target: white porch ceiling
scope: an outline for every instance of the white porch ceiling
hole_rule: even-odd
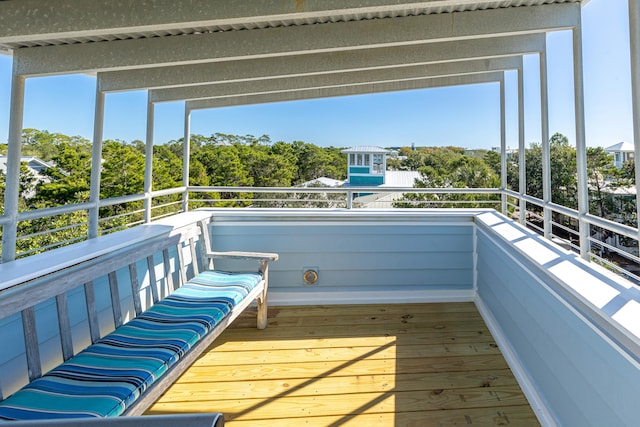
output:
[[[224,0],[47,0],[0,0],[0,51],[10,52],[14,58],[14,72],[24,77],[73,73],[96,73],[101,92],[152,89],[150,97],[156,101],[187,100],[191,106],[244,104],[251,101],[264,102],[341,94],[366,93],[445,84],[463,84],[482,80],[482,73],[495,73],[506,67],[494,62],[543,51],[545,33],[575,28],[580,24],[580,4],[588,0],[437,0],[415,1],[391,0],[255,0],[240,2]]]
[[[261,0],[239,1],[217,0],[143,0],[5,0],[0,2],[0,50],[12,50],[25,47],[59,45],[211,33],[356,21],[504,8],[523,7],[562,3],[579,3],[584,0],[431,0],[424,1],[382,0]]]

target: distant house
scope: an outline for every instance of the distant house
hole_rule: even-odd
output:
[[[634,144],[629,142],[620,142],[620,143],[613,145],[604,149],[610,153],[614,156],[614,163],[617,168],[622,168],[623,164],[629,160],[633,159],[635,150],[634,148]]]
[[[348,157],[348,177],[346,181],[337,180],[325,177],[317,178],[299,185],[299,187],[371,187],[371,191],[355,193],[353,197],[353,202],[356,206],[369,208],[390,207],[390,203],[402,197],[402,192],[384,193],[374,193],[374,188],[413,188],[416,180],[422,177],[418,171],[386,171],[386,162],[387,156],[393,156],[396,152],[378,147],[364,146],[342,150]]]
[[[22,156],[20,159],[21,163],[26,163],[27,167],[36,175],[42,175],[42,172],[48,168],[52,167],[54,166],[36,157],[32,156]],[[6,174],[7,168],[7,156],[0,156],[0,170]]]
[[[348,177],[347,181],[349,186],[377,186],[385,184],[386,156],[390,151],[379,147],[361,146],[342,150],[341,153],[348,155]]]
[[[348,157],[348,179],[344,186],[361,187],[372,187],[372,191],[354,194],[354,203],[371,207],[389,207],[389,203],[403,196],[401,192],[393,193],[373,193],[373,188],[413,188],[416,179],[420,178],[420,173],[416,171],[386,171],[386,161],[387,155],[392,155],[391,151],[379,147],[363,146],[342,150]]]
[[[50,182],[50,178],[43,174],[45,170],[54,166],[36,157],[32,156],[22,156],[20,159],[21,163],[24,163],[33,175],[37,183],[44,182]],[[0,170],[3,174],[7,174],[7,164],[8,156],[0,156]],[[34,194],[34,190],[24,195],[27,197],[32,197]]]
[[[345,186],[370,187],[386,187],[413,188],[416,179],[420,177],[420,173],[416,171],[386,171],[386,160],[388,155],[392,155],[393,152],[379,147],[363,146],[342,150],[342,153],[347,154],[348,158],[348,177]]]
[[[505,151],[506,156],[507,160],[511,160],[517,158],[518,154],[518,149],[514,149],[508,148]],[[496,152],[499,154],[501,153],[501,148],[499,147],[491,147],[491,151]]]
[[[338,180],[326,177],[320,177],[315,179],[308,181],[299,185],[299,187],[305,187],[303,188],[312,187],[342,187],[346,182],[342,180]]]

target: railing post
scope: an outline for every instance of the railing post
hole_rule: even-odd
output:
[[[16,256],[19,191],[21,146],[24,106],[25,77],[18,75],[15,71],[17,67],[14,61],[13,68],[11,86],[10,117],[8,140],[7,164],[5,188],[4,215],[9,218],[9,222],[3,226],[2,241],[2,262],[6,262],[14,260]]]
[[[346,195],[347,199],[346,200],[346,208],[348,209],[352,209],[353,192],[351,190],[347,190]]]
[[[519,220],[521,224],[526,225],[526,201],[522,196],[526,194],[526,169],[525,146],[524,99],[524,88],[523,67],[521,66],[518,70],[518,119],[519,147],[518,152],[519,174],[519,191],[520,195],[519,202]]]
[[[501,195],[501,210],[504,215],[508,215],[507,202],[507,196],[505,192],[507,185],[507,164],[506,141],[506,103],[505,84],[504,73],[500,83],[500,155],[501,163],[500,161]]]
[[[94,120],[94,131],[92,149],[92,160],[90,190],[90,202],[92,205],[88,213],[88,235],[89,239],[98,237],[99,231],[99,210],[100,190],[103,130],[104,124],[104,109],[105,95],[100,88],[100,79],[98,78],[96,86],[96,94]]]
[[[551,220],[552,212],[548,206],[552,202],[551,179],[549,131],[548,96],[548,86],[546,42],[546,35],[544,41],[544,47],[543,51],[539,53],[540,79],[541,113],[541,126],[542,172],[543,198],[543,227],[544,237],[551,239],[552,235],[552,229]]]
[[[630,54],[631,76],[633,126],[634,138],[634,152],[635,178],[636,186],[640,184],[640,167],[638,163],[640,160],[640,4],[639,0],[629,0],[629,19],[630,41]],[[636,193],[636,203],[638,223],[636,225],[639,231],[637,238],[638,245],[640,245],[640,194]]]
[[[589,235],[589,223],[584,220],[589,211],[587,172],[586,148],[585,129],[584,106],[583,66],[582,53],[582,45],[581,24],[573,28],[574,93],[575,101],[576,137],[578,203],[579,222],[580,256],[584,259],[589,259],[590,248]]]
[[[149,93],[148,91],[147,108],[146,138],[145,153],[145,163],[144,186],[144,193],[145,197],[144,202],[144,222],[147,223],[151,222],[151,214],[152,200],[151,195],[153,187],[152,178],[153,180],[153,162],[154,116],[154,104],[150,99]]]
[[[184,129],[183,148],[183,186],[188,188],[189,184],[189,178],[190,170],[189,172],[190,160],[190,125],[191,111],[186,102],[185,105]],[[182,211],[187,213],[188,209],[188,191],[186,188],[182,196]]]

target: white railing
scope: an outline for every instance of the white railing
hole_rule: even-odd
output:
[[[545,234],[545,226],[540,227],[539,222],[550,221],[547,229],[551,232],[546,236],[570,250],[580,253],[581,247],[579,240],[581,222],[588,228],[588,250],[586,258],[599,263],[611,270],[626,277],[636,283],[640,285],[640,257],[638,257],[638,242],[639,234],[636,228],[590,214],[580,215],[577,210],[552,203],[545,203],[541,200],[530,196],[522,195],[509,190],[505,190],[508,199],[512,199],[516,202],[507,201],[509,208],[514,211],[518,211],[520,199],[539,208],[539,211],[549,210],[548,220],[545,216],[528,209],[525,216],[525,225],[543,235]],[[624,245],[620,243],[629,240],[630,244]],[[532,220],[532,218],[537,218],[538,224]],[[564,221],[559,222],[553,218],[557,218]]]
[[[580,216],[577,210],[552,203],[546,203],[537,198],[512,191],[492,188],[440,188],[302,187],[209,187],[189,186],[156,191],[146,194],[139,194],[100,200],[96,203],[87,202],[18,213],[17,223],[51,218],[51,228],[17,235],[17,243],[42,240],[39,245],[24,245],[16,254],[21,257],[88,239],[90,223],[87,218],[92,210],[111,208],[111,214],[100,213],[96,234],[106,234],[199,207],[261,208],[301,208],[354,209],[408,207],[422,208],[449,207],[491,207],[519,220],[529,228],[579,254],[586,246],[588,250],[584,258],[593,260],[640,284],[640,258],[638,254],[638,229],[590,214]],[[78,213],[82,220],[56,225],[55,218]],[[580,245],[580,227],[588,227],[588,245]],[[0,215],[0,225],[8,224],[11,219]],[[527,208],[524,215],[520,215],[521,200]]]

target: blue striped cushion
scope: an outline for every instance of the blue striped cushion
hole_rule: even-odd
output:
[[[0,419],[44,419],[118,416],[191,348],[220,322],[263,278],[257,273],[229,273],[217,271],[208,271],[200,274],[154,306],[43,376],[33,381],[0,404]]]
[[[196,292],[205,289],[213,287],[217,289],[216,294],[228,299],[234,306],[244,299],[251,290],[253,290],[262,279],[262,276],[258,273],[230,273],[222,271],[205,271],[190,280],[188,284],[176,291],[173,295],[188,295],[194,297]]]

